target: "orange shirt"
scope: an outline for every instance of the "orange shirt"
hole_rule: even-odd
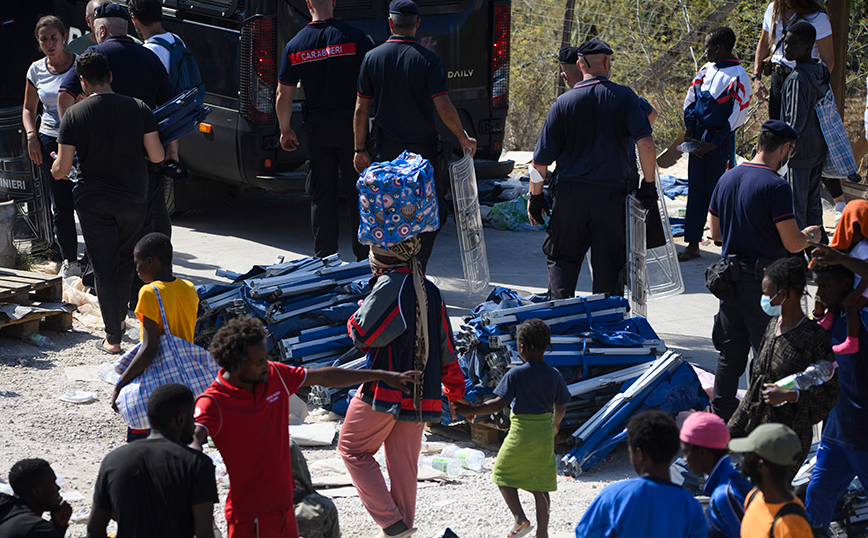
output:
[[[165,330],[162,322],[157,299],[152,284],[156,286],[159,291],[169,326],[169,333],[192,343],[193,339],[199,300],[195,288],[191,282],[178,278],[171,282],[155,281],[145,285],[140,289],[138,301],[135,312],[141,322],[144,317],[156,322],[159,328],[159,334],[163,334]],[[145,335],[143,329],[140,337]]]
[[[748,506],[748,502],[755,489],[747,495],[745,502],[746,510],[742,521],[740,534],[741,538],[768,538],[770,529],[775,516],[780,509],[787,503],[766,503],[762,492],[758,492]],[[814,534],[807,520],[800,515],[792,514],[781,518],[775,523],[774,532],[774,538],[813,538]],[[803,506],[801,501],[796,497],[791,501]]]

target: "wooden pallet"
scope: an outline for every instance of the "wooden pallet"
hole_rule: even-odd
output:
[[[497,429],[489,425],[481,424],[468,424],[464,423],[453,426],[446,426],[439,424],[429,424],[426,429],[430,433],[444,437],[456,441],[471,442],[480,447],[490,450],[497,451],[502,441],[506,435],[506,431]]]
[[[23,305],[42,302],[57,303],[62,301],[62,279],[58,276],[4,268],[0,268],[0,303],[13,303]],[[23,334],[31,334],[39,331],[41,321],[46,330],[59,331],[65,331],[72,328],[72,313],[58,311],[56,312],[35,312],[16,320],[0,320],[0,327],[4,336],[17,337]]]

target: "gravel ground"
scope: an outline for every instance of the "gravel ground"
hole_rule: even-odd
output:
[[[102,457],[125,441],[125,423],[109,406],[112,386],[100,381],[71,381],[65,368],[81,366],[97,366],[116,358],[99,352],[93,347],[102,337],[101,333],[88,334],[79,332],[60,333],[44,331],[57,347],[42,349],[14,339],[0,337],[0,447],[4,456],[0,459],[0,479],[5,481],[14,462],[27,457],[39,457],[51,462],[54,471],[66,479],[66,494],[79,498],[70,501],[75,515],[87,516],[93,487]],[[462,538],[476,538],[505,535],[511,526],[511,517],[496,487],[491,483],[490,472],[496,452],[486,451],[486,468],[479,472],[468,471],[446,483],[420,487],[417,502],[416,525],[422,538],[439,536],[448,526]],[[572,535],[572,530],[582,513],[601,488],[609,483],[633,475],[622,448],[579,479],[558,476],[558,491],[552,494],[550,534],[558,538]],[[374,536],[378,529],[356,497],[334,498],[339,511],[342,535],[348,538]],[[96,400],[85,404],[73,404],[60,401],[58,397],[71,389],[95,393]],[[339,457],[334,444],[326,448],[304,448],[308,462]],[[215,507],[215,521],[225,536],[225,522],[222,513],[227,490],[220,488],[221,504]],[[533,501],[529,494],[521,494],[528,518],[534,520]],[[70,526],[72,536],[85,536],[85,525],[83,520]],[[334,472],[312,470],[314,478]],[[449,441],[432,435],[430,441]],[[129,350],[131,341],[122,344]]]

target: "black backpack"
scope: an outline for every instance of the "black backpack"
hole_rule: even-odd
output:
[[[803,518],[810,524],[806,511],[801,505],[795,502],[789,502],[782,507],[775,516],[769,530],[769,538],[775,538],[774,533],[774,529],[776,524],[779,519],[787,515],[797,515]],[[812,527],[813,535],[816,538],[829,538],[828,532],[824,529],[820,527]],[[750,496],[745,507],[746,509],[759,491],[757,488]]]

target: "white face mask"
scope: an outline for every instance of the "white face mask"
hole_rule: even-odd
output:
[[[786,160],[782,160],[777,171],[777,172],[781,177],[785,177],[788,171],[788,162],[790,158],[791,146],[787,144],[786,156]]]

